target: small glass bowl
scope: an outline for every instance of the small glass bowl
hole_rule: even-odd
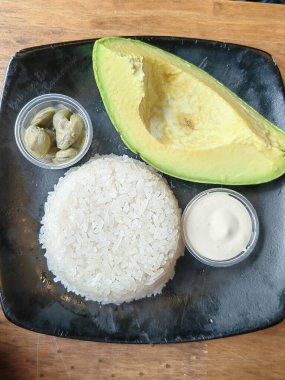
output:
[[[182,217],[183,235],[184,242],[186,247],[191,254],[197,259],[201,262],[210,266],[217,267],[227,267],[239,263],[245,259],[250,255],[254,248],[258,240],[259,234],[259,222],[257,214],[253,206],[244,196],[237,192],[229,189],[221,188],[213,188],[200,193],[193,198],[188,204],[184,210]],[[196,250],[191,246],[191,242],[187,239],[187,235],[185,229],[185,225],[186,215],[188,211],[197,201],[211,193],[215,193],[216,192],[221,192],[229,195],[235,198],[243,204],[247,210],[250,216],[252,224],[252,231],[250,240],[244,250],[232,258],[225,260],[213,260],[206,257],[202,255]]]
[[[34,164],[42,168],[49,169],[63,169],[71,166],[78,162],[87,152],[91,144],[93,136],[93,129],[91,120],[87,112],[80,103],[70,97],[64,95],[52,93],[39,96],[30,101],[22,108],[17,117],[15,124],[15,138],[19,149],[25,158]],[[38,158],[32,155],[26,147],[24,140],[24,134],[26,129],[37,112],[44,108],[51,106],[57,107],[59,104],[67,107],[81,116],[84,122],[86,136],[85,141],[79,153],[71,159],[59,164],[56,164],[43,159]]]

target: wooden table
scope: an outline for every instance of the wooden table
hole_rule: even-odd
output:
[[[17,50],[31,46],[56,42],[92,38],[109,35],[169,35],[212,39],[243,44],[266,50],[272,54],[285,79],[285,6],[221,0],[164,1],[146,0],[107,0],[103,1],[91,0],[51,0],[47,1],[33,0],[0,0],[0,76],[3,80],[6,67],[10,56]],[[46,336],[21,329],[6,321],[0,312],[0,380],[67,379],[148,379],[200,379],[204,380],[233,379],[285,379],[285,322],[263,331],[235,337],[203,342],[165,345],[118,345],[76,341]]]

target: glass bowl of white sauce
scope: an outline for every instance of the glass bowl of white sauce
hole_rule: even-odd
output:
[[[189,252],[200,261],[208,265],[218,267],[224,267],[236,264],[247,258],[253,250],[257,242],[259,234],[259,223],[257,214],[253,206],[244,196],[233,190],[221,188],[213,188],[200,193],[189,202],[184,211],[182,217],[184,242]]]

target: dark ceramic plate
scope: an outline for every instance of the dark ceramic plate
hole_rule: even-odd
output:
[[[118,306],[110,305],[102,306],[95,302],[89,302],[67,291],[58,283],[54,283],[52,273],[48,271],[45,258],[38,242],[38,236],[44,203],[48,194],[64,171],[51,171],[38,168],[23,158],[16,145],[14,138],[14,123],[20,109],[31,99],[41,94],[52,92],[61,93],[75,98],[88,110],[94,125],[94,140],[90,151],[81,163],[85,162],[96,153],[105,154],[113,153],[133,155],[124,145],[112,125],[106,113],[93,77],[91,57],[94,40],[33,48],[18,52],[10,62],[4,86],[0,117],[0,236],[1,302],[6,317],[15,324],[39,332],[59,336],[107,342],[157,343],[201,340],[237,334],[264,328],[280,321],[285,315],[285,177],[264,185],[233,188],[246,196],[254,205],[260,218],[261,230],[259,242],[250,258],[231,268],[211,268],[200,263],[188,253],[177,262],[175,279],[167,284],[161,295]],[[217,42],[180,38],[150,37],[141,39],[184,58],[204,69],[230,88],[272,122],[285,130],[285,102],[283,85],[278,69],[270,55],[261,51],[241,46]],[[212,186],[197,184],[167,177],[182,209],[194,195]]]

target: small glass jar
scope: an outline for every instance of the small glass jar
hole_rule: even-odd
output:
[[[28,102],[20,111],[16,120],[15,127],[15,138],[19,149],[25,158],[37,166],[47,169],[63,169],[71,166],[78,162],[87,152],[91,144],[93,136],[93,129],[91,120],[87,112],[80,103],[70,97],[59,94],[46,94],[37,97]],[[79,114],[84,122],[85,130],[85,140],[80,150],[77,155],[70,159],[58,164],[36,157],[32,154],[26,146],[24,139],[25,130],[26,130],[34,116],[41,110],[47,107],[54,107],[56,108],[61,105],[68,108],[75,113]]]
[[[257,242],[259,235],[259,222],[258,217],[254,208],[250,202],[242,195],[235,191],[229,189],[221,188],[213,188],[200,193],[191,200],[186,207],[183,213],[182,218],[183,232],[183,236],[186,247],[191,254],[201,262],[208,265],[215,267],[224,267],[231,266],[235,264],[239,263],[248,257],[253,250]],[[209,258],[202,254],[197,251],[192,245],[187,233],[186,228],[186,224],[187,214],[193,205],[197,203],[201,198],[205,197],[210,194],[218,192],[226,194],[234,198],[240,202],[244,206],[248,213],[250,217],[252,226],[250,239],[248,243],[242,251],[237,254],[233,257],[225,260],[218,260]]]

